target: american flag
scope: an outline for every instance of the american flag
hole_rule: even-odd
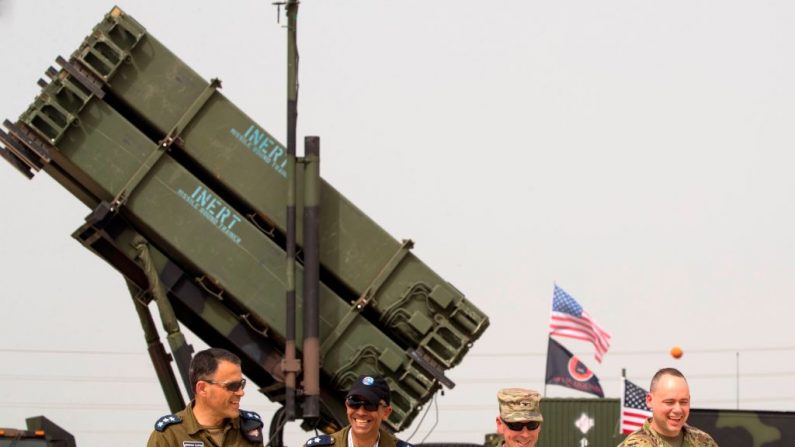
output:
[[[629,434],[641,428],[646,419],[653,414],[646,404],[646,391],[628,380],[624,379],[624,392],[622,402],[621,427],[623,434]]]
[[[590,317],[576,301],[576,300],[555,284],[553,296],[553,303],[550,324],[550,335],[572,338],[592,342],[596,350],[595,357],[597,361],[601,363],[602,357],[608,350],[611,336],[594,321]]]

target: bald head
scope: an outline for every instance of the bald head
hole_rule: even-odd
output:
[[[652,379],[649,390],[650,392],[654,392],[661,378],[665,376],[671,376],[680,378],[686,382],[684,375],[678,370],[674,368],[664,368],[656,372]]]

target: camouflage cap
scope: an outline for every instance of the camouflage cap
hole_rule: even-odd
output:
[[[530,421],[543,421],[543,417],[540,411],[540,393],[534,390],[518,388],[506,388],[499,391],[497,395],[500,409],[500,417],[507,422]]]

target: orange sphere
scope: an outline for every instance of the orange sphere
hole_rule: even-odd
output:
[[[678,359],[682,357],[683,353],[682,349],[678,346],[674,346],[671,350],[670,353],[673,358]]]

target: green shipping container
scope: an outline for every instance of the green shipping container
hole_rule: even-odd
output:
[[[541,405],[544,421],[538,447],[606,447],[618,445],[624,438],[619,433],[619,399],[593,399],[543,398]]]

